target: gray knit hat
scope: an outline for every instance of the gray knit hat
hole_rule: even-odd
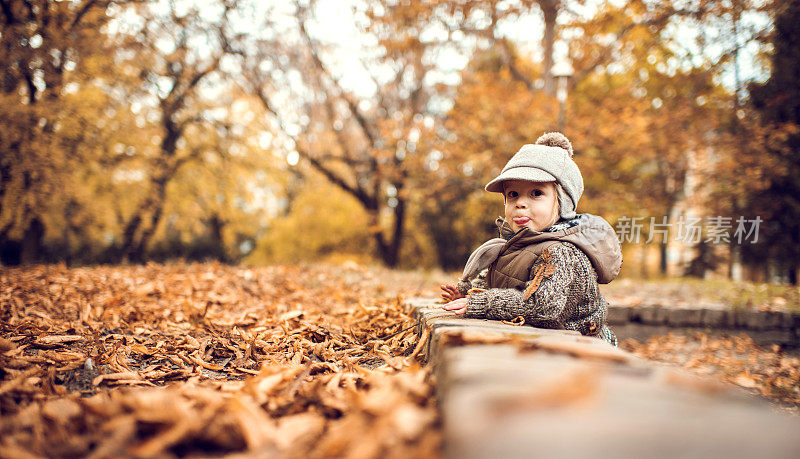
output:
[[[543,134],[534,144],[527,144],[523,146],[519,150],[504,167],[500,175],[488,183],[485,188],[487,191],[503,193],[503,182],[507,180],[523,180],[537,182],[547,182],[554,181],[561,186],[556,187],[559,202],[561,219],[570,219],[575,217],[577,204],[583,192],[584,186],[582,176],[578,167],[572,159],[573,150],[569,141],[563,134],[556,132]]]

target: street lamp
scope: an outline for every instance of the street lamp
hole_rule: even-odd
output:
[[[559,132],[563,132],[565,127],[565,105],[567,97],[569,79],[571,78],[574,72],[570,64],[565,61],[559,61],[553,68],[551,72],[557,83],[557,90],[556,94],[559,105],[558,128]]]

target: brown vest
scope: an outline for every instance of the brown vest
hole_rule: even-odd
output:
[[[605,284],[617,277],[622,264],[621,248],[614,230],[603,218],[588,214],[580,214],[581,224],[553,232],[533,232],[526,228],[514,234],[508,224],[501,217],[496,221],[503,237],[510,238],[501,249],[497,258],[490,264],[487,279],[489,288],[516,288],[524,291],[526,282],[531,279],[530,272],[534,264],[545,250],[561,242],[568,242],[574,245],[587,256],[597,275],[597,282]]]
[[[496,260],[490,265],[487,278],[489,288],[515,288],[519,290],[525,290],[525,284],[531,279],[530,272],[534,264],[543,251],[561,241],[551,239],[541,240],[541,237],[532,238],[529,232],[523,231],[511,238],[501,250],[500,254]],[[530,239],[539,239],[538,241]]]

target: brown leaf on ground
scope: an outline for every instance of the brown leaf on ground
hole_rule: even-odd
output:
[[[34,342],[34,345],[41,346],[55,346],[79,341],[83,338],[79,335],[55,335],[51,336],[45,336],[37,338]]]
[[[437,456],[441,441],[429,370],[416,364],[422,347],[399,293],[418,296],[424,281],[392,271],[365,268],[352,263],[341,266],[247,268],[210,264],[77,268],[46,266],[0,270],[0,435],[0,456],[33,457],[75,457],[266,455],[302,457],[336,454],[352,457]]]
[[[786,353],[779,345],[773,345],[768,349],[755,344],[751,338],[744,334],[733,336],[714,336],[703,333],[696,333],[691,336],[677,335],[673,334],[651,337],[645,344],[634,340],[626,340],[621,344],[622,348],[644,358],[676,364],[700,375],[715,375],[726,381],[762,395],[796,413],[800,413],[800,358]]]

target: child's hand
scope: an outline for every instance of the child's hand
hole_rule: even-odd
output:
[[[455,286],[447,284],[449,285],[439,285],[443,292],[441,295],[442,298],[449,302],[453,301],[460,298],[465,298],[458,290]]]
[[[466,312],[468,299],[466,297],[462,297],[443,305],[443,309],[454,312],[457,314],[463,314]]]

